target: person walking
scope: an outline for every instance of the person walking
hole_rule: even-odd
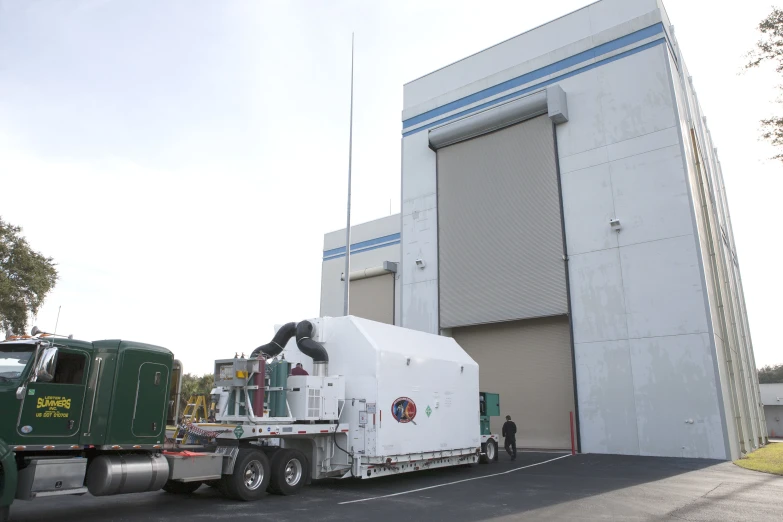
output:
[[[512,461],[516,459],[517,450],[516,449],[516,435],[517,429],[515,423],[511,420],[511,416],[507,414],[506,421],[502,427],[502,435],[504,438],[504,443],[505,449],[510,456]]]

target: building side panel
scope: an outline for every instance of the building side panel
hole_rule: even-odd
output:
[[[400,326],[435,334],[439,333],[438,322],[438,283],[436,177],[436,153],[429,148],[426,131],[402,138],[402,185],[401,189],[402,205],[401,256],[400,262],[401,282],[401,299]],[[421,265],[416,264],[417,259],[421,260]]]
[[[726,454],[717,395],[704,292],[698,265],[695,234],[674,99],[667,75],[667,50],[663,44],[597,68],[595,78],[574,77],[560,83],[569,99],[569,122],[557,126],[558,148],[562,174],[566,234],[569,250],[569,268],[582,444],[586,451],[681,456],[683,443],[690,454],[722,458]],[[679,429],[665,436],[668,442],[655,446],[650,442],[661,436],[659,423],[649,420],[669,408],[671,394],[675,394],[692,415],[718,422],[718,439],[699,439],[698,432]],[[687,377],[676,364],[685,357],[693,357]],[[613,375],[612,395],[603,394],[604,375]],[[689,387],[700,390],[698,400],[685,399]],[[619,219],[619,233],[609,225],[609,219]],[[636,373],[644,368],[641,384]],[[610,436],[607,426],[614,426]]]
[[[722,459],[726,458],[722,424],[716,398],[718,391],[715,385],[712,361],[712,342],[707,333],[700,334],[630,340],[630,347],[635,389],[640,450],[640,455],[690,457]]]
[[[617,341],[605,341],[583,344],[576,344],[576,367],[581,433],[582,451],[586,453],[601,453],[639,455],[637,417],[629,343],[625,338]]]
[[[671,53],[667,53],[672,77],[672,85],[675,98],[684,158],[684,167],[687,172],[688,191],[697,235],[701,266],[706,293],[705,300],[709,310],[708,325],[712,333],[715,350],[714,354],[720,404],[724,424],[723,429],[726,439],[727,455],[731,458],[738,458],[740,434],[737,424],[735,395],[732,387],[730,366],[726,353],[727,345],[725,341],[726,333],[723,327],[722,305],[718,269],[720,261],[714,250],[714,240],[708,220],[711,215],[709,198],[703,198],[702,175],[699,164],[698,152],[693,139],[695,135],[691,130],[691,117],[686,83],[683,81],[684,63],[678,64]]]

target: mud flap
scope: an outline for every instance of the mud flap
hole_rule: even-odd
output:
[[[2,489],[0,489],[0,508],[11,505],[15,497],[17,485],[17,468],[15,454],[5,443],[4,441],[0,439],[0,468],[2,468]]]

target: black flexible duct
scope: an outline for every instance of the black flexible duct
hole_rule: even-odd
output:
[[[329,361],[328,353],[322,345],[311,338],[314,328],[312,324],[308,321],[301,321],[296,327],[296,342],[300,351],[306,355],[312,358],[313,362],[318,363],[325,363]]]
[[[282,326],[277,332],[270,343],[258,347],[251,353],[250,358],[257,358],[259,353],[262,353],[271,358],[281,353],[288,342],[297,332],[297,323],[291,322]]]

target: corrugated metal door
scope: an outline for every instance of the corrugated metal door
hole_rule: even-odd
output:
[[[351,281],[350,286],[350,314],[356,316],[387,324],[394,324],[394,273]]]
[[[563,314],[567,313],[567,303],[560,206],[552,122],[544,115],[495,132],[439,149],[437,155],[440,311],[440,327],[444,328]]]
[[[547,318],[459,328],[452,329],[452,334],[455,339],[479,365],[481,391],[500,393],[501,416],[492,418],[491,423],[492,431],[499,434],[506,415],[511,415],[518,428],[517,446],[523,448],[546,449],[571,449],[569,413],[574,411],[573,373],[571,356],[569,323],[566,317]]]

